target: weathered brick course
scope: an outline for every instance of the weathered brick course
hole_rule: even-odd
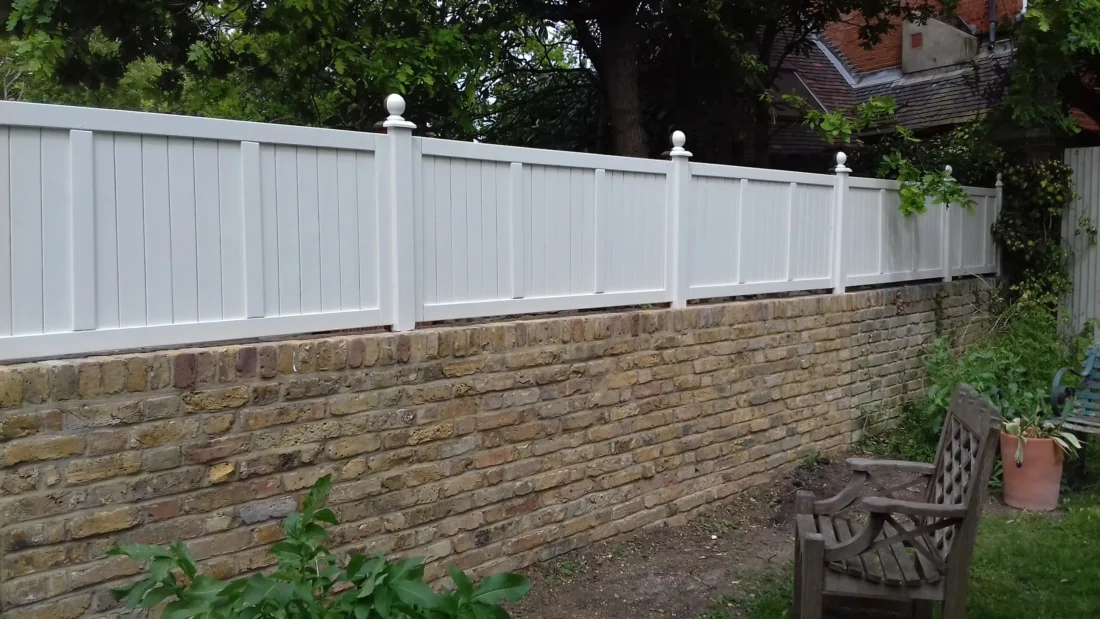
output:
[[[662,523],[680,524],[701,507],[767,481],[810,451],[840,450],[865,428],[888,424],[903,402],[924,389],[922,347],[934,335],[937,319],[964,344],[978,332],[980,283],[969,281],[825,296],[776,299],[488,324],[422,328],[406,334],[381,333],[0,367],[0,612],[5,618],[73,617],[111,612],[110,588],[135,577],[136,565],[105,554],[115,541],[163,544],[184,539],[207,573],[229,578],[271,565],[264,549],[282,537],[279,519],[294,509],[306,489],[323,474],[333,475],[332,507],[343,523],[332,529],[332,546],[341,551],[401,553],[427,556],[429,578],[442,577],[449,562],[482,573],[519,568],[604,538]]]

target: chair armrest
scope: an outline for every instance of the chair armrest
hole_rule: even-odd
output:
[[[853,472],[866,472],[870,473],[883,472],[898,472],[925,475],[932,475],[935,470],[933,464],[928,463],[893,460],[880,460],[861,458],[850,458],[846,461]]]
[[[1079,374],[1076,370],[1067,367],[1059,369],[1055,376],[1052,385],[1050,402],[1055,415],[1061,415],[1064,404],[1067,399],[1074,396],[1076,391],[1073,387],[1063,386],[1062,382],[1064,375],[1068,372]],[[1086,374],[1081,376],[1088,376]]]
[[[1067,367],[1059,369],[1052,383],[1051,398],[1050,402],[1056,415],[1060,414],[1063,405],[1066,399],[1075,395],[1076,389],[1062,385],[1062,380],[1066,373],[1072,373],[1086,379],[1092,372],[1098,361],[1098,356],[1100,356],[1100,348],[1093,347],[1088,350],[1087,357],[1082,370]]]
[[[862,499],[861,504],[869,513],[878,514],[900,513],[909,516],[927,518],[963,518],[966,514],[966,507],[962,505],[946,505],[894,499],[882,497],[867,497]]]

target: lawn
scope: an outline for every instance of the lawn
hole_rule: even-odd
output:
[[[970,572],[971,580],[968,614],[971,619],[1095,619],[1100,616],[1100,491],[1091,490],[1065,497],[1060,513],[1053,516],[1022,513],[983,519]],[[736,616],[732,609],[739,609],[748,619],[773,619],[790,616],[792,589],[789,576],[763,578],[748,594],[735,598],[720,598],[701,619],[723,619]]]

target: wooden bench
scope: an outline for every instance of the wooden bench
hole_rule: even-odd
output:
[[[997,450],[1001,424],[999,410],[964,384],[955,390],[939,441],[936,458],[933,464],[896,461],[849,459],[853,479],[837,496],[816,502],[811,492],[801,490],[796,497],[795,591],[794,614],[801,619],[821,619],[824,596],[888,599],[912,604],[914,618],[931,619],[933,604],[943,602],[942,619],[961,619],[966,616],[968,570],[986,490]],[[923,502],[898,499],[896,493],[915,484],[913,477],[926,478]],[[886,476],[911,476],[907,481],[890,486],[882,480]]]
[[[1097,360],[1100,348],[1093,347],[1089,349],[1083,369],[1079,371],[1071,368],[1062,368],[1056,374],[1052,385],[1051,404],[1056,415],[1061,415],[1061,425],[1070,430],[1093,434],[1100,434],[1100,364]],[[1081,376],[1080,386],[1076,388],[1065,386],[1061,383],[1068,372]],[[1073,408],[1065,411],[1066,402],[1072,400]]]

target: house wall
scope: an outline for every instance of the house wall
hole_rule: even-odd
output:
[[[855,14],[847,16],[844,21],[830,24],[825,28],[825,36],[831,46],[847,63],[856,73],[861,73],[902,66],[903,35],[900,20],[892,20],[894,27],[882,38],[881,42],[869,49],[863,49],[857,28],[863,21]],[[959,0],[955,13],[969,24],[987,35],[989,30],[989,0]],[[997,20],[1017,15],[1022,7],[1022,0],[997,0]]]
[[[922,348],[939,326],[964,342],[979,331],[981,281],[965,280],[862,292],[420,329],[409,333],[379,333],[35,363],[0,368],[0,608],[5,619],[67,618],[105,613],[113,608],[108,591],[132,578],[140,566],[104,553],[116,542],[166,543],[184,539],[207,573],[223,579],[270,566],[266,547],[281,538],[281,520],[320,475],[333,475],[332,503],[342,524],[331,529],[332,548],[426,556],[428,577],[440,578],[450,563],[478,572],[513,570],[604,538],[650,526],[681,523],[707,504],[769,481],[811,451],[843,450],[867,423],[880,423],[923,390]]]

